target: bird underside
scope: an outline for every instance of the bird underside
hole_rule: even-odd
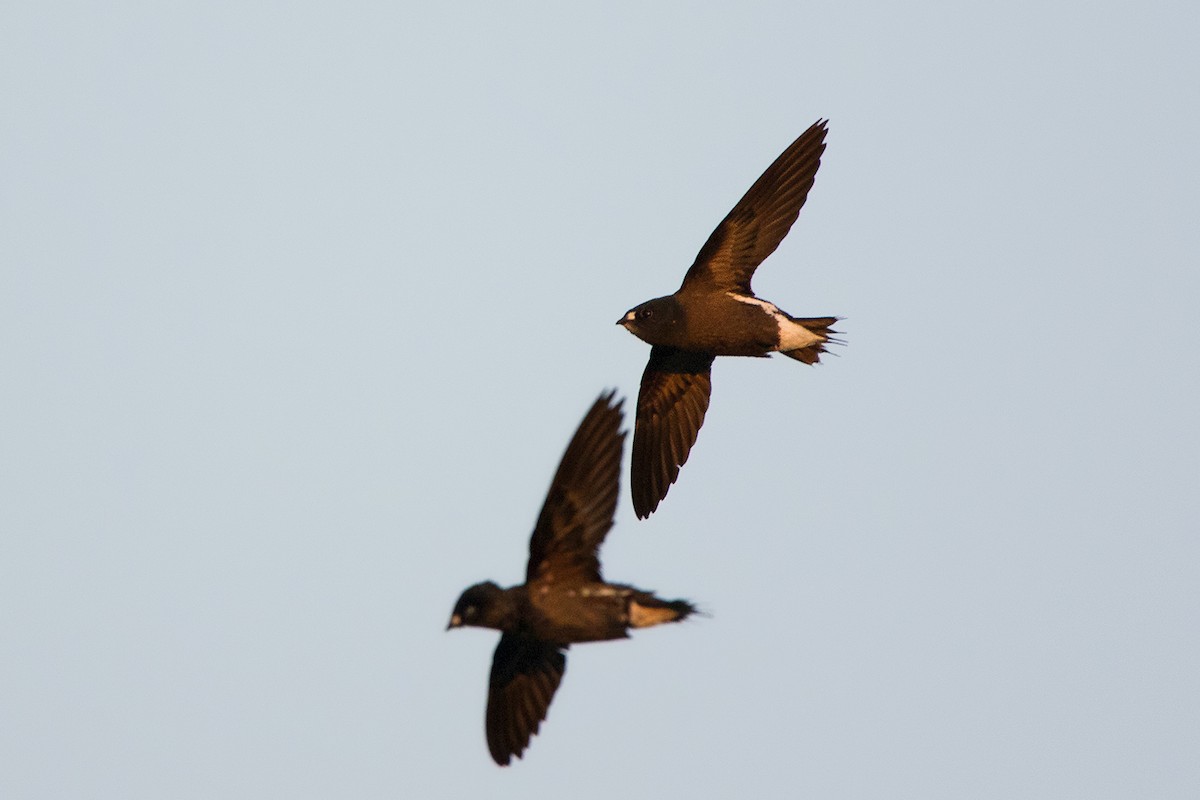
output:
[[[829,340],[829,334],[835,333],[828,328],[837,320],[831,317],[815,318],[795,318],[780,309],[772,303],[757,297],[730,292],[726,295],[741,303],[758,308],[772,319],[777,327],[776,332],[776,341],[767,347],[768,351],[790,354],[794,351],[810,351],[819,347]]]
[[[791,324],[805,331],[808,342],[796,344],[792,342],[781,343],[779,351],[784,355],[810,365],[819,363],[821,354],[828,352],[826,344],[843,344],[844,342],[833,335],[837,333],[832,327],[839,319],[835,317],[809,318],[788,318]]]

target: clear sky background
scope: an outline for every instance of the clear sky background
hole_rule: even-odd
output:
[[[1200,12],[1194,3],[999,3],[478,4],[138,3],[10,3],[0,26],[0,792],[4,798],[434,798],[481,797],[1196,798],[1200,784]],[[797,226],[755,277],[756,291],[797,316],[839,314],[848,346],[814,369],[783,358],[717,361],[711,409],[690,462],[656,516],[636,522],[626,486],[603,558],[607,577],[697,601],[712,616],[572,650],[564,683],[525,759],[502,771],[486,755],[482,721],[494,632],[443,630],[458,592],[479,579],[522,580],[529,532],[555,466],[582,413],[606,386],[633,397],[649,348],[613,324],[633,304],[674,290],[711,229],[786,145],[820,116],[831,119],[825,159]]]

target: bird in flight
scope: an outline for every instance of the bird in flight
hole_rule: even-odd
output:
[[[632,308],[617,323],[653,347],[641,381],[637,405],[631,469],[631,492],[636,515],[644,519],[654,512],[676,479],[695,442],[709,404],[711,388],[710,369],[716,356],[766,356],[775,351],[807,364],[817,364],[828,342],[842,343],[833,337],[837,317],[800,318],[791,316],[773,304],[754,295],[750,283],[756,267],[777,248],[797,218],[811,188],[825,147],[827,120],[817,120],[772,163],[710,235],[675,294],[653,299]]]
[[[600,396],[585,416],[567,448],[554,477],[531,536],[525,583],[505,589],[489,581],[467,588],[456,603],[447,629],[469,626],[497,629],[502,634],[493,656],[485,717],[486,739],[491,756],[501,767],[509,764],[512,756],[520,757],[543,720],[566,668],[566,651],[569,644],[626,638],[630,629],[683,620],[696,610],[685,600],[662,600],[649,591],[603,581],[597,552],[612,524],[617,501],[623,444],[621,400],[614,401],[613,391]]]

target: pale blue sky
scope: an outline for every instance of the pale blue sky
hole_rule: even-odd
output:
[[[544,797],[1193,798],[1200,792],[1200,324],[1200,10],[1188,3],[793,3],[577,5],[24,3],[5,8],[0,34],[0,788],[3,798]],[[442,631],[460,589],[479,580],[520,581],[530,529],[557,461],[583,412],[605,386],[633,396],[648,348],[612,323],[634,303],[673,291],[710,230],[784,146],[820,116],[831,119],[826,158],[797,226],[755,277],[756,291],[796,315],[840,314],[848,346],[816,369],[784,359],[718,361],[710,416],[679,482],[650,521],[635,521],[624,484],[617,524],[603,553],[607,577],[697,601],[712,616],[572,650],[565,682],[525,759],[502,771],[488,759],[481,723],[494,633]]]

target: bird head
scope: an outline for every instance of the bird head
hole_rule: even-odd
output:
[[[503,590],[495,583],[487,581],[469,587],[462,593],[453,610],[447,630],[464,626],[495,627],[491,622],[492,613],[496,610],[498,600],[503,594]]]
[[[666,296],[647,301],[629,310],[617,323],[642,340],[653,345],[670,345],[678,331],[682,318],[681,308],[673,296]]]

